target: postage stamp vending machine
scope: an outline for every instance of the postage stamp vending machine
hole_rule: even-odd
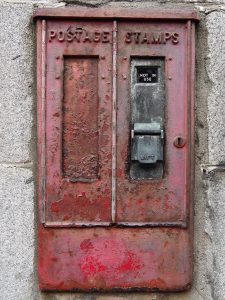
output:
[[[200,19],[194,10],[166,10],[43,8],[34,12],[37,31],[37,83],[38,117],[38,270],[40,288],[45,291],[181,291],[190,288],[192,280],[193,226],[192,204],[193,200],[194,161],[194,123],[195,23]]]

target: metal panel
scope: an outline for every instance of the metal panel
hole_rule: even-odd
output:
[[[39,282],[41,290],[57,290],[66,291],[70,290],[101,291],[128,291],[132,290],[143,291],[149,290],[174,291],[186,290],[190,287],[192,275],[190,252],[191,251],[189,238],[186,230],[179,229],[157,228],[119,228],[94,228],[90,229],[85,228],[81,229],[64,229],[51,231],[50,229],[44,231],[41,237],[41,243],[39,249],[39,259],[41,263],[39,266]]]
[[[111,222],[111,183],[112,157],[111,153],[112,143],[112,103],[112,22],[102,22],[86,23],[86,21],[66,22],[48,21],[46,31],[46,99],[43,111],[46,115],[45,124],[45,133],[46,149],[44,153],[46,164],[45,168],[46,184],[42,187],[45,191],[45,199],[43,199],[45,207],[45,226],[75,226],[106,225]]]
[[[178,20],[197,18],[195,13],[152,12],[148,16],[146,12],[133,12],[127,14],[127,18],[143,18],[137,22],[113,21],[115,15],[119,21],[126,18],[125,12],[105,11],[78,10],[38,10],[36,15],[43,16],[46,12],[50,18],[63,17],[70,19],[57,19],[37,20],[37,66],[38,112],[38,168],[39,176],[38,195],[39,201],[38,248],[39,284],[41,289],[47,291],[72,291],[76,290],[89,291],[135,290],[142,291],[179,291],[189,289],[192,279],[192,239],[193,235],[192,212],[190,204],[193,188],[193,170],[191,166],[193,162],[194,92],[194,24],[190,21],[186,22]],[[129,173],[131,160],[130,134],[132,122],[132,101],[130,76],[132,72],[132,61],[153,61],[153,57],[160,60],[165,67],[166,106],[163,123],[166,134],[163,178],[156,179],[132,180]],[[79,165],[83,158],[88,156],[92,158],[87,163]],[[157,128],[146,125],[145,130]],[[140,130],[143,126],[136,125],[135,129]],[[100,22],[96,18],[108,19]],[[174,18],[178,21],[165,22]],[[77,15],[79,20],[73,19]]]
[[[187,45],[189,37],[189,33],[187,27],[187,23],[163,22],[120,22],[118,26],[118,75],[121,80],[118,80],[117,121],[117,222],[121,224],[130,225],[134,224],[154,226],[159,225],[186,226],[188,217],[187,204],[189,200],[190,179],[189,175],[190,163],[190,151],[189,147],[190,135],[188,128],[188,115],[190,111],[190,102],[187,92],[189,90],[187,78],[188,74],[188,63],[187,59],[190,54]],[[129,76],[126,75],[132,73],[132,64],[136,59],[148,61],[154,58],[163,58],[165,65],[165,73],[166,107],[165,114],[164,171],[162,179],[131,180],[129,172],[131,163],[130,158],[130,138],[131,124],[130,117],[132,113],[132,97]],[[181,148],[174,147],[174,140],[177,136],[181,136],[187,143]],[[148,111],[146,114],[142,112],[146,122],[152,116],[148,107],[143,111]],[[145,92],[145,86],[140,87],[141,91]],[[155,107],[162,111],[162,107]]]
[[[199,21],[200,19],[198,12],[194,10],[185,9],[179,9],[161,10],[158,8],[131,9],[119,8],[115,8],[111,9],[103,8],[83,9],[75,8],[69,7],[71,8],[40,8],[35,10],[34,14],[34,18],[40,18],[44,17],[53,18],[63,18],[64,20],[68,18],[84,19],[103,19],[130,20],[128,19],[137,20],[159,20],[163,21],[168,20],[192,20]]]

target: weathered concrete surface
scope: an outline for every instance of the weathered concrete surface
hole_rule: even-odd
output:
[[[35,136],[32,132],[32,127],[34,123],[34,118],[33,111],[35,95],[34,68],[34,44],[32,18],[32,5],[18,5],[0,4],[0,39],[1,43],[0,50],[0,149],[0,210],[1,214],[0,223],[0,299],[5,300],[15,300],[34,299],[35,294],[33,288],[36,284],[34,262],[35,244],[34,215],[34,184],[32,166],[32,159],[33,157],[31,143]]]
[[[225,300],[225,237],[224,233],[225,223],[225,176],[224,172],[225,154],[225,133],[225,108],[224,104],[225,76],[225,11],[220,12],[212,12],[207,16],[208,40],[208,57],[207,71],[211,84],[211,89],[208,98],[208,143],[209,165],[215,165],[216,167],[214,171],[209,174],[208,185],[208,201],[206,213],[207,214],[208,230],[208,234],[212,245],[211,252],[213,264],[213,272],[211,275],[212,298],[216,300]]]
[[[17,300],[33,299],[33,287],[35,279],[34,276],[34,253],[35,249],[34,234],[34,216],[33,211],[34,185],[32,171],[28,169],[15,167],[11,165],[0,165],[0,209],[1,213],[0,224],[0,243],[1,247],[0,258],[0,298],[3,300]]]
[[[175,0],[143,1],[122,1],[92,0],[88,1],[74,0],[61,1],[53,0],[0,0],[0,36],[1,40],[0,55],[0,128],[0,207],[1,211],[0,228],[0,242],[1,246],[0,261],[0,299],[6,300],[126,300],[225,300],[225,237],[224,233],[225,223],[225,176],[219,165],[214,174],[203,176],[201,166],[217,165],[225,163],[225,107],[224,103],[225,73],[225,12],[223,11],[225,0],[215,0],[199,1],[189,0],[181,1]],[[196,185],[195,208],[195,262],[194,285],[190,292],[174,294],[128,294],[102,295],[94,294],[90,295],[82,294],[42,294],[38,292],[36,270],[36,236],[35,231],[36,217],[34,183],[36,158],[35,153],[35,124],[36,120],[35,73],[35,43],[33,31],[32,16],[33,5],[61,6],[69,3],[92,6],[104,5],[122,7],[180,7],[193,7],[194,3],[197,8],[202,11],[202,20],[197,30],[197,84],[196,119]]]
[[[34,53],[32,27],[31,24],[32,6],[14,5],[15,6],[5,5],[1,5],[0,14],[0,39],[1,43],[0,52],[1,61],[0,84],[0,120],[1,124],[0,139],[0,162],[25,162],[30,160],[29,143],[31,139],[32,117],[32,110],[34,89],[35,85],[33,77],[33,57]]]
[[[225,77],[225,25],[224,27],[225,19],[225,12],[213,12],[207,16],[207,27],[209,32],[208,41],[208,46],[209,52],[208,56],[209,62],[207,65],[207,70],[212,86],[212,88],[209,94],[208,101],[209,113],[208,111],[209,143],[208,145],[209,149],[209,164],[218,164],[225,163],[225,133],[223,129],[225,122],[225,107],[224,103]]]
[[[218,173],[213,174],[209,181],[208,198],[208,205],[207,214],[209,222],[211,222],[211,227],[209,233],[210,239],[211,237],[212,247],[213,267],[213,271],[211,280],[212,294],[212,298],[216,300],[225,300],[225,239],[224,235],[225,221],[224,215],[225,209],[225,174]]]

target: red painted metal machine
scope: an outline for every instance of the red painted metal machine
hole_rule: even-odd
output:
[[[41,290],[85,290],[147,290],[178,291],[190,288],[192,277],[192,253],[193,219],[191,207],[193,184],[194,107],[195,23],[199,18],[196,12],[187,10],[180,11],[83,9],[38,9],[35,13],[37,28],[37,79],[38,101],[38,197],[39,201],[38,250],[39,282]]]

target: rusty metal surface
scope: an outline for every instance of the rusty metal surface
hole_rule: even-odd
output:
[[[41,242],[39,245],[39,281],[41,290],[104,290],[106,291],[120,289],[126,290],[129,289],[146,290],[146,289],[167,291],[171,290],[176,291],[188,289],[190,287],[192,275],[190,252],[190,242],[187,230],[177,229],[156,228],[154,229],[116,229],[93,228],[91,229],[57,229],[53,230],[49,229],[42,231],[40,236]]]
[[[187,79],[188,71],[187,58],[189,54],[187,47],[188,35],[190,34],[187,30],[187,23],[167,23],[127,22],[118,24],[118,75],[120,79],[118,82],[118,95],[117,130],[118,130],[117,139],[117,221],[120,222],[152,223],[157,222],[160,224],[181,222],[185,225],[187,218],[187,210],[186,212],[188,197],[187,192],[190,188],[189,168],[190,154],[188,142],[183,148],[176,148],[173,143],[174,139],[177,135],[182,135],[185,139],[189,141],[188,120],[187,116],[190,110],[190,103],[187,92]],[[165,61],[166,111],[165,116],[165,150],[164,175],[162,180],[131,180],[128,172],[130,161],[130,118],[131,112],[129,75],[131,71],[130,66],[131,57],[163,57]],[[177,43],[173,43],[172,34],[175,33],[180,36]],[[167,41],[162,40],[166,32],[172,36]],[[153,35],[159,37],[158,42],[152,39]],[[128,78],[122,78],[125,73]],[[128,103],[123,100],[128,98]]]
[[[99,8],[86,9],[70,8],[55,8],[57,9],[49,8],[40,8],[35,10],[34,14],[34,18],[46,17],[51,18],[75,18],[104,19],[115,19],[119,20],[123,19],[127,20],[127,19],[158,20],[191,20],[200,21],[200,16],[196,10],[184,9],[177,9],[163,10],[151,8],[152,9],[135,9],[115,8],[111,9]]]
[[[73,22],[61,22],[47,21],[47,43],[46,98],[46,191],[45,216],[47,224],[83,224],[107,222],[111,222],[111,156],[112,134],[111,130],[112,110],[112,85],[111,81],[112,65],[112,24],[108,22],[101,23]],[[74,37],[73,41],[66,41],[72,37]]]
[[[99,163],[98,154],[99,150],[98,143],[99,138],[98,129],[98,117],[99,113],[98,108],[98,58],[76,58],[64,57],[64,90],[62,134],[62,160],[63,176],[73,182],[90,182],[99,179]]]
[[[39,182],[38,188],[39,210],[38,238],[39,283],[42,290],[85,290],[147,290],[180,291],[190,288],[192,277],[192,210],[190,204],[193,189],[192,178],[194,107],[194,25],[191,21],[133,22],[116,21],[58,20],[37,20],[37,66],[38,114],[38,162]],[[165,59],[166,111],[165,176],[161,180],[136,182],[129,178],[130,142],[130,61],[132,57],[159,57]],[[185,146],[176,148],[173,140],[180,136],[185,139]],[[79,16],[89,15],[95,17],[95,13],[85,9]],[[110,18],[118,12],[109,12],[104,15]],[[62,10],[61,17],[73,13]],[[155,18],[160,20],[165,14],[158,14]],[[52,10],[47,13],[56,16],[56,11]],[[166,12],[167,18],[174,17]],[[36,13],[40,16],[46,10]]]

